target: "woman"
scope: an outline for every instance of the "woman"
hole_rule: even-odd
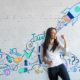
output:
[[[47,28],[49,29],[47,30],[45,40],[43,44],[43,60],[47,65],[48,63],[49,68],[48,66],[48,72],[49,80],[58,80],[58,76],[59,76],[63,79],[61,80],[70,80],[69,75],[65,66],[63,62],[60,57],[60,51],[62,50],[63,51],[64,50],[65,52],[66,48],[66,41],[63,34],[62,36],[61,34],[61,37],[64,41],[64,46],[61,45],[57,39],[56,33],[57,33],[56,29],[52,27],[51,28]]]

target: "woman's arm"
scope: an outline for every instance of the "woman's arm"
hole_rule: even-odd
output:
[[[64,41],[64,48],[68,47],[67,46],[66,44],[66,40],[64,36],[65,35],[61,35],[61,37]]]
[[[61,35],[61,37],[64,41],[63,49],[65,54],[65,55],[69,55],[69,49],[65,38],[64,35]]]

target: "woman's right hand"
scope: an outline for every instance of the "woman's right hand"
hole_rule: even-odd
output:
[[[52,64],[52,61],[49,61],[47,62],[49,66],[50,65]]]

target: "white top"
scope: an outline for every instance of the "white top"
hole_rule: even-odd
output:
[[[57,66],[64,63],[63,62],[63,61],[60,57],[60,52],[62,51],[66,51],[66,49],[62,46],[64,45],[59,44],[55,50],[54,49],[54,53],[51,49],[52,47],[52,45],[50,44],[47,50],[47,59],[50,61],[52,61],[52,64],[47,66],[49,67],[53,67]]]

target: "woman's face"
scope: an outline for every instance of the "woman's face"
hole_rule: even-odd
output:
[[[52,29],[51,34],[51,39],[55,39],[56,37],[56,33],[57,33],[55,29]]]

